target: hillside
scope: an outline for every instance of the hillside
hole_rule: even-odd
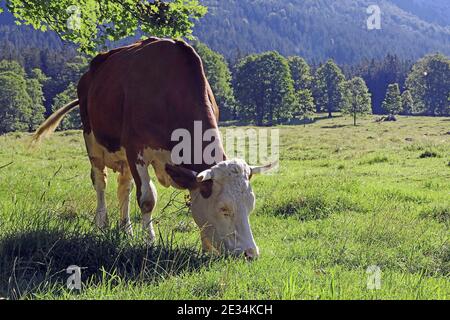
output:
[[[233,0],[200,0],[203,4],[209,7],[209,13],[198,25],[195,30],[195,35],[213,49],[225,55],[231,61],[246,54],[272,50],[276,50],[285,55],[301,55],[311,62],[319,62],[333,57],[339,64],[351,64],[366,58],[380,58],[391,52],[404,59],[416,59],[428,53],[439,51],[450,56],[450,2],[446,0],[379,0],[382,16],[382,29],[369,31],[366,26],[367,15],[366,8],[374,2],[367,0]],[[53,33],[42,34],[25,27],[14,26],[10,13],[2,13],[0,17],[0,48],[8,47],[18,51],[23,47],[32,47],[56,49],[64,49],[63,45]]]
[[[445,0],[431,1],[405,1],[400,0],[380,1],[380,7],[382,14],[382,29],[369,31],[366,26],[367,16],[366,9],[374,1],[362,0],[292,0],[288,1],[274,0],[231,0],[227,1],[203,0],[202,2],[210,8],[208,13],[196,30],[198,37],[214,49],[230,56],[237,56],[251,52],[259,52],[274,49],[285,55],[301,55],[312,61],[322,61],[330,57],[341,63],[353,63],[364,58],[377,58],[392,52],[402,57],[415,59],[427,53],[439,51],[450,55],[450,2]]]
[[[432,0],[434,1],[426,0],[392,0],[392,2],[405,11],[415,15],[425,21],[429,22],[436,23],[443,26],[450,26],[450,1],[446,0]]]

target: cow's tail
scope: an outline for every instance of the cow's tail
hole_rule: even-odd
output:
[[[44,138],[52,134],[56,129],[63,119],[65,115],[75,109],[79,104],[79,100],[77,99],[54,112],[50,117],[46,119],[36,131],[33,136],[32,141],[32,145],[37,145]]]

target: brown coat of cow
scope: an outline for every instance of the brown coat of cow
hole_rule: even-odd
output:
[[[134,154],[146,148],[171,150],[176,143],[169,140],[174,129],[184,128],[193,133],[193,121],[202,121],[204,130],[217,127],[218,109],[214,97],[204,73],[201,59],[192,48],[183,41],[163,40],[151,38],[126,47],[120,48],[98,56],[91,62],[90,69],[80,80],[78,90],[84,132],[88,133],[92,130],[98,142],[113,153],[124,147],[128,153]],[[212,166],[204,164],[185,165],[189,169],[200,172]]]
[[[179,188],[188,189],[193,197],[192,208],[194,219],[201,230],[203,246],[205,250],[224,248],[234,254],[244,253],[248,257],[258,256],[258,250],[251,231],[248,217],[254,206],[255,197],[248,181],[252,174],[261,172],[269,167],[252,168],[242,160],[226,160],[222,144],[219,140],[215,163],[208,164],[202,156],[211,142],[195,136],[195,123],[202,123],[201,135],[208,130],[214,132],[214,137],[220,140],[217,124],[219,113],[213,94],[204,72],[201,59],[191,46],[182,41],[151,38],[147,40],[101,54],[94,58],[87,73],[80,80],[78,86],[78,98],[53,114],[35,133],[35,141],[52,132],[67,113],[79,105],[86,145],[92,168],[91,175],[97,194],[96,224],[102,228],[108,226],[105,193],[108,167],[119,172],[118,195],[121,213],[121,226],[128,232],[132,231],[129,213],[129,199],[133,179],[136,185],[138,202],[143,215],[143,226],[153,240],[155,236],[151,216],[157,200],[156,189],[148,173],[148,166],[153,166],[158,180],[166,187],[170,185]],[[172,141],[172,133],[179,128],[191,134],[191,162],[174,167],[170,152],[180,141]]]

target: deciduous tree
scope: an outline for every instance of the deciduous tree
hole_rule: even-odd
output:
[[[357,122],[357,116],[371,113],[371,95],[369,92],[365,82],[362,78],[356,77],[348,81],[343,84],[344,98],[342,106],[342,111],[353,116],[354,126],[356,126]]]
[[[202,59],[204,66],[205,72],[219,106],[221,120],[232,120],[235,116],[235,105],[236,105],[233,88],[231,84],[232,76],[226,61],[222,55],[212,50],[205,45],[197,41],[194,46],[197,52]]]
[[[243,119],[254,120],[257,125],[271,125],[285,121],[292,117],[292,110],[296,102],[296,98],[294,92],[294,86],[287,60],[278,53],[273,51],[257,55],[252,55],[245,58],[238,64],[235,79],[235,87],[236,97],[239,103],[239,114]]]
[[[27,92],[27,83],[24,77],[11,71],[7,71],[3,72],[0,72],[0,134],[12,131],[21,131],[29,129],[29,122],[32,112],[32,101]]]
[[[417,112],[423,112],[429,115],[437,116],[438,115],[450,115],[450,105],[448,99],[450,92],[450,59],[440,54],[426,56],[417,62],[413,67],[412,71],[409,75],[406,82],[407,89],[410,91],[414,101],[415,108]]]
[[[319,111],[327,111],[330,118],[331,118],[333,112],[338,111],[344,97],[343,96],[342,85],[345,80],[345,77],[339,67],[335,64],[333,60],[329,59],[325,64],[318,68],[315,76],[314,87],[314,97]]]
[[[291,72],[292,78],[294,82],[294,89],[297,91],[311,89],[311,86],[313,78],[311,74],[311,69],[307,62],[303,58],[296,56],[288,57],[288,61]]]
[[[177,38],[185,36],[190,37],[195,21],[207,13],[206,7],[200,5],[198,0],[147,1],[135,0],[60,0],[56,1],[40,0],[7,0],[7,7],[19,21],[32,26],[36,29],[44,31],[50,29],[59,34],[62,39],[76,44],[82,52],[93,54],[109,41],[117,41],[134,35],[138,32],[148,35],[165,36]]]

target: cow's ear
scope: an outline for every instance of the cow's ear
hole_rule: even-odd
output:
[[[175,183],[180,187],[186,189],[192,190],[197,188],[198,186],[197,179],[197,173],[191,170],[183,168],[184,167],[179,166],[175,166],[170,164],[166,164],[165,169],[166,171]]]

